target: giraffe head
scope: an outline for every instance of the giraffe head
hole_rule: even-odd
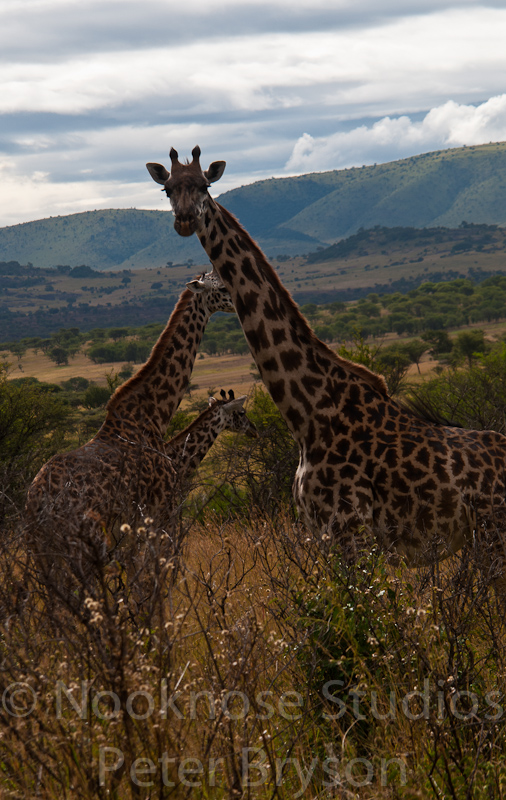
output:
[[[223,284],[220,277],[215,271],[202,274],[202,275],[186,284],[187,288],[195,294],[201,294],[210,315],[218,311],[229,313],[233,313],[235,310],[229,292]]]
[[[192,152],[193,161],[181,165],[176,149],[172,148],[170,152],[171,168],[171,173],[162,164],[152,163],[146,164],[148,170],[155,182],[160,183],[170,200],[175,217],[174,228],[182,236],[190,236],[196,231],[199,220],[203,213],[208,197],[208,187],[222,176],[226,165],[224,161],[213,162],[207,170],[203,171],[199,163],[200,149],[197,145]]]
[[[209,399],[209,408],[221,406],[221,413],[226,429],[237,433],[241,433],[251,438],[258,438],[258,432],[256,426],[249,420],[243,407],[246,399],[245,395],[235,399],[233,390],[229,391],[228,399],[224,390],[221,390],[221,401],[211,396]]]

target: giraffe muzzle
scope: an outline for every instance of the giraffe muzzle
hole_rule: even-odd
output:
[[[180,236],[187,237],[191,236],[195,232],[196,228],[196,220],[194,217],[188,218],[183,218],[176,216],[174,223],[174,227],[176,231]]]

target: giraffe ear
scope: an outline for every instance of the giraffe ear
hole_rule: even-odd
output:
[[[227,410],[234,410],[242,408],[248,396],[244,395],[244,396],[230,400],[226,404]]]
[[[162,185],[164,185],[169,178],[170,178],[170,174],[164,166],[160,164],[150,162],[145,165],[154,181]]]
[[[210,396],[208,400],[208,404],[209,408],[213,407],[217,402],[217,400],[212,396]]]
[[[206,171],[204,171],[204,175],[210,184],[211,183],[215,182],[221,178],[224,172],[226,165],[226,161],[217,161],[212,163]]]
[[[198,280],[200,279],[196,279],[191,281],[186,284],[187,288],[194,293],[197,294],[204,292],[206,287],[204,281]]]

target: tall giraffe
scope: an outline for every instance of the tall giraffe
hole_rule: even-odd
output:
[[[148,360],[133,376],[117,389],[108,402],[106,418],[97,434],[88,442],[74,451],[56,455],[40,469],[28,492],[25,518],[32,524],[49,532],[63,527],[77,533],[81,528],[102,540],[102,531],[111,529],[116,521],[126,517],[129,521],[146,514],[167,515],[171,510],[169,499],[179,479],[177,459],[164,440],[168,425],[180,402],[188,385],[197,350],[209,318],[216,311],[234,311],[230,296],[217,275],[209,273],[187,284],[165,328],[155,345]],[[213,418],[207,410],[200,419],[200,435],[211,420],[214,426],[223,409],[218,405]],[[230,414],[224,417],[225,424],[237,424],[238,401],[231,401]],[[195,449],[196,423],[188,429],[189,445]],[[181,468],[190,468],[190,463],[183,458],[180,452]],[[172,449],[178,455],[179,440],[176,436]],[[210,446],[212,438],[206,432],[206,440]]]
[[[215,162],[204,172],[199,165],[200,149],[195,147],[191,163],[181,164],[174,148],[170,151],[171,173],[162,164],[146,164],[153,179],[164,187],[175,215],[175,230],[184,237],[196,233],[218,274],[229,291],[258,370],[299,447],[300,457],[293,488],[295,502],[307,522],[339,544],[347,558],[354,558],[359,550],[369,549],[374,541],[414,566],[449,555],[489,528],[506,526],[506,437],[493,431],[474,431],[435,425],[416,416],[389,396],[384,379],[363,367],[342,358],[316,337],[267,259],[235,217],[209,196],[208,187],[222,176],[226,162]],[[500,554],[499,537],[495,539]]]

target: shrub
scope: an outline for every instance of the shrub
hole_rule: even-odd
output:
[[[0,370],[0,522],[5,516],[16,515],[22,502],[27,484],[39,469],[54,453],[63,448],[70,415],[70,407],[63,402],[51,388],[33,381],[8,381],[4,370]]]
[[[423,401],[427,408],[432,408],[440,418],[473,429],[495,430],[506,434],[506,344],[500,343],[488,354],[465,368],[448,368],[437,377],[426,381],[418,386],[411,394]]]
[[[109,388],[92,385],[87,389],[84,396],[83,403],[86,408],[97,408],[101,406],[105,406],[111,395]]]

